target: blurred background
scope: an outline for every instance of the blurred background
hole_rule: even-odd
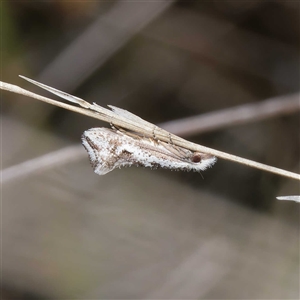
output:
[[[202,174],[133,168],[116,170],[104,176],[94,174],[83,146],[80,155],[34,172],[20,178],[16,176],[2,185],[2,299],[43,299],[47,298],[112,299],[299,299],[299,204],[277,201],[275,196],[299,194],[299,182],[222,160]],[[1,80],[43,95],[49,94],[19,78],[20,74],[103,106],[110,104],[126,109],[153,123],[167,126],[167,121],[175,121],[174,134],[180,133],[179,119],[210,113],[280,97],[283,102],[299,96],[299,2],[291,1],[110,1],[1,1]],[[1,156],[3,170],[71,145],[78,145],[83,131],[92,127],[108,126],[108,124],[12,93],[1,92],[2,111]],[[182,137],[203,145],[294,172],[299,173],[299,109],[268,118],[212,128],[187,129]]]

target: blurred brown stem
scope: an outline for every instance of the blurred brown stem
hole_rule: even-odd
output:
[[[300,104],[299,102],[300,96],[299,92],[294,94],[286,95],[273,98],[257,103],[252,103],[208,113],[158,124],[167,131],[174,132],[179,135],[189,136],[190,135],[221,129],[235,125],[242,124],[249,122],[253,122],[273,117],[296,113],[300,110]]]

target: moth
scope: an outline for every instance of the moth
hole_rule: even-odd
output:
[[[82,136],[82,143],[89,155],[90,161],[95,173],[103,175],[117,168],[135,166],[149,167],[152,169],[163,168],[172,170],[195,171],[203,171],[214,164],[217,160],[214,156],[198,152],[195,152],[160,141],[153,138],[147,138],[134,134],[130,134],[127,132],[114,129],[102,128],[93,128],[84,132]]]

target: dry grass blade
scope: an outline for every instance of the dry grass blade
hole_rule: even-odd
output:
[[[160,124],[165,129],[180,135],[190,135],[197,133],[206,132],[239,124],[243,124],[247,122],[253,122],[280,115],[280,116],[288,114],[295,113],[300,110],[300,103],[299,105],[300,93],[292,94],[273,98],[257,103],[252,104],[247,104],[231,108],[227,108],[216,112],[212,112],[168,122]]]
[[[300,196],[296,195],[292,196],[283,196],[275,197],[279,200],[281,200],[294,201],[300,203]]]
[[[126,114],[122,113],[122,109],[115,108],[111,111],[96,104],[91,104],[82,99],[73,96],[57,90],[27,78],[21,77],[67,100],[72,96],[72,101],[84,107],[83,108],[77,107],[47,98],[25,90],[17,86],[2,82],[1,82],[0,87],[1,89],[20,94],[54,105],[104,121],[111,123],[119,127],[147,136],[153,136],[155,133],[156,138],[165,142],[170,142],[172,139],[173,144],[192,151],[196,151],[213,155],[217,157],[232,161],[265,171],[273,173],[293,179],[300,180],[300,175],[296,173],[291,172],[243,158],[197,144],[185,140],[142,119],[126,111]]]

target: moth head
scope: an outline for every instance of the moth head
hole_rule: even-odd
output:
[[[201,170],[204,170],[211,166],[217,161],[216,157],[210,154],[207,154],[198,152],[194,152],[190,158],[192,163],[198,164],[201,166]]]

